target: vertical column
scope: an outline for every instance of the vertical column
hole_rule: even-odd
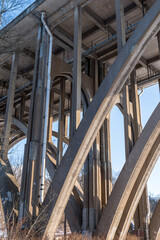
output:
[[[96,227],[98,223],[101,213],[102,208],[102,204],[101,197],[102,197],[101,192],[101,169],[100,152],[100,132],[99,132],[93,145],[93,189],[94,207],[94,223]],[[98,69],[99,71],[98,61],[99,60],[95,59],[95,69],[94,86],[94,95],[98,89],[99,84],[98,81]]]
[[[125,145],[126,159],[127,159],[131,150],[133,146],[133,138],[131,130],[130,108],[129,93],[128,87],[128,83],[126,83],[123,89],[123,98],[124,118],[125,138]],[[116,0],[116,9],[117,29],[117,39],[118,49],[119,53],[120,51],[123,47],[126,41],[125,38],[125,27],[124,22],[125,24],[124,17],[124,13],[123,0]],[[145,211],[145,206],[142,199],[140,202],[138,209],[140,209],[136,211],[135,220],[135,227],[143,227],[143,215]],[[137,115],[136,119],[138,119],[135,121],[139,121],[138,118],[137,111],[138,109],[138,105],[135,105],[133,110],[136,111],[135,114]],[[131,79],[133,76],[132,74],[132,76]],[[138,129],[138,124],[137,127]]]
[[[136,78],[136,70],[134,69],[131,74],[131,95],[133,110],[133,122],[134,140],[134,145],[137,140],[142,130],[141,120],[140,107],[138,92]],[[148,203],[149,203],[147,190],[147,185],[142,195],[142,197],[135,213],[135,229],[142,228],[140,229],[144,229],[146,228],[146,224],[149,224],[147,223],[146,222],[146,216],[148,215],[149,209],[150,207]]]
[[[11,128],[12,119],[13,105],[15,93],[15,87],[17,75],[18,60],[18,56],[15,52],[13,55],[12,62],[11,72],[9,84],[9,87],[7,99],[7,104],[5,116],[4,129],[4,135],[2,151],[2,158],[3,160],[7,160],[7,156],[9,143],[9,140]]]
[[[46,34],[46,31],[44,25],[43,27],[43,35],[41,49],[40,55],[40,59],[41,67],[39,64],[39,74],[37,87],[36,96],[36,102],[38,103],[35,109],[34,110],[34,116],[33,131],[32,135],[33,143],[32,147],[36,146],[34,147],[36,148],[31,150],[35,155],[34,155],[32,160],[34,161],[33,163],[34,167],[32,187],[32,197],[31,202],[33,211],[32,212],[32,221],[34,222],[39,213],[39,207],[41,203],[40,194],[43,192],[39,190],[43,190],[44,186],[41,181],[42,173],[41,168],[42,170],[42,157],[44,145],[45,118],[46,110],[47,87],[47,72],[49,61],[48,63],[49,43],[48,45],[49,39],[48,34]],[[46,138],[47,140],[47,135]]]
[[[91,151],[90,149],[89,158],[89,168],[88,172],[89,176],[88,182],[89,188],[89,195],[88,199],[89,203],[88,202],[89,208],[89,217],[88,215],[89,223],[89,230],[92,231],[94,230],[95,224],[95,208],[94,204],[95,198],[95,179],[95,172],[94,170],[95,166],[93,156],[93,145]],[[95,74],[96,70],[95,67],[96,61],[94,59],[90,59],[90,60],[91,61],[87,62],[88,68],[89,66],[88,72],[91,78],[92,76],[93,80],[93,82],[94,84],[96,80],[98,81],[98,75],[96,79],[96,77]],[[94,88],[93,91],[95,92]]]
[[[7,219],[12,211],[13,204],[17,204],[12,202],[14,200],[16,201],[18,191],[18,186],[17,188],[16,180],[13,174],[8,158],[7,154],[8,154],[9,141],[11,128],[12,119],[13,107],[15,92],[15,87],[17,75],[18,61],[18,57],[17,53],[13,53],[11,72],[10,77],[8,94],[7,99],[7,105],[6,109],[4,126],[3,133],[3,141],[0,159],[0,174],[1,178],[0,185],[0,192],[2,199],[9,199],[3,202],[5,216],[7,220],[9,219]]]
[[[107,202],[107,170],[106,159],[105,142],[105,136],[106,138],[105,133],[106,135],[105,128],[105,123],[103,123],[103,124],[100,131],[100,151],[101,167],[101,184],[102,194],[101,192],[102,198],[102,209],[104,208]]]
[[[91,159],[91,150],[87,158],[86,159],[84,166],[84,196],[83,203],[82,220],[82,227],[83,231],[84,231],[88,230],[89,224],[89,186],[89,166]],[[85,62],[85,74],[89,76],[90,74],[90,67],[89,69],[90,63],[90,59],[87,58]],[[85,114],[86,108],[85,110],[85,106],[83,106],[83,114]]]
[[[68,115],[65,115],[64,118],[64,135],[67,139],[68,137]]]
[[[102,194],[101,192],[102,198],[102,209],[104,208],[107,202],[109,196],[112,190],[112,176],[111,161],[111,157],[110,138],[110,119],[109,115],[107,115],[105,120],[100,131],[100,137],[101,135],[100,144],[100,149],[101,167],[101,188]],[[100,63],[100,81],[101,83],[106,74],[106,64],[104,64]]]
[[[124,46],[126,42],[125,31],[125,26],[124,15],[124,11],[123,0],[116,0],[116,18],[117,34],[117,40],[118,52],[120,52],[123,47]]]
[[[159,57],[160,55],[160,30],[157,35],[158,46],[159,52]],[[158,79],[159,87],[159,92],[160,90],[160,79]]]
[[[81,11],[81,7],[77,5],[75,8],[74,15],[74,54],[73,69],[73,73],[72,92],[72,101],[71,128],[71,136],[73,136],[80,122],[80,118],[81,100],[81,57],[82,37],[82,30]]]
[[[34,118],[34,109],[36,106],[35,101],[36,95],[36,91],[38,78],[40,59],[40,51],[42,39],[42,27],[40,24],[38,32],[36,49],[35,62],[34,70],[33,85],[32,90],[30,103],[29,118],[28,128],[27,137],[27,142],[25,146],[24,156],[23,163],[22,179],[21,184],[20,206],[19,214],[19,218],[20,222],[24,217],[26,217],[28,213],[26,212],[30,211],[30,215],[32,213],[31,202],[30,198],[32,194],[31,193],[31,187],[32,189],[31,183],[33,179],[33,165],[34,161],[30,160],[32,153],[30,149],[32,146],[31,142],[32,140],[32,134]]]
[[[107,202],[107,164],[106,159],[105,142],[106,138],[105,125],[105,120],[100,130],[100,152],[101,170],[101,197],[102,209],[104,208]],[[102,82],[104,77],[105,77],[105,64],[104,64],[101,62],[99,62],[99,80],[100,84]]]
[[[134,69],[131,74],[131,95],[133,110],[133,114],[134,120],[133,124],[134,130],[134,142],[136,142],[142,130],[141,121],[140,108],[138,92],[136,78],[136,70]]]
[[[106,172],[107,178],[107,199],[108,199],[112,191],[112,173],[111,156],[111,151],[110,134],[110,115],[107,115],[107,116],[104,123],[105,133],[106,134],[105,137],[105,155],[107,167],[106,171],[107,173]]]
[[[52,140],[52,131],[53,117],[53,110],[54,96],[54,92],[52,88],[50,96],[50,104],[49,115],[49,119],[48,134],[48,141],[51,142]]]
[[[132,135],[131,131],[130,114],[129,98],[128,83],[126,83],[123,89],[123,101],[124,115],[124,119],[125,137],[125,145],[126,159],[127,159],[132,148]],[[126,42],[125,32],[125,28],[124,11],[123,0],[116,0],[116,15],[117,33],[117,38],[118,52],[120,52]]]
[[[64,128],[64,110],[65,94],[65,83],[64,79],[61,79],[60,90],[60,94],[59,111],[59,115],[58,132],[58,139],[57,156],[57,167],[59,166],[63,155],[63,144]]]
[[[25,104],[25,94],[23,94],[21,98],[21,102],[20,111],[20,119],[23,123],[24,112]]]

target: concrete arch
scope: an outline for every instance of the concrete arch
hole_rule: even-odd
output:
[[[160,153],[160,135],[159,135],[156,140],[151,149],[148,155],[142,168],[136,181],[130,195],[122,215],[117,231],[116,235],[120,238],[118,239],[125,239],[127,235],[130,225],[130,223],[133,217],[137,206],[147,182],[150,175],[155,165],[157,160]]]
[[[159,200],[155,209],[152,217],[150,223],[149,228],[149,232],[150,240],[159,240],[160,238],[160,200]]]
[[[131,72],[142,55],[151,39],[156,35],[160,28],[159,24],[160,20],[160,0],[158,0],[148,12],[138,26],[128,41],[111,67],[106,77],[105,77],[88,108],[69,146],[58,170],[54,176],[49,190],[49,194],[54,192],[56,196],[49,204],[47,195],[43,205],[48,207],[46,209],[49,220],[43,239],[48,238],[53,239],[62,215],[76,180],[81,169],[98,132],[104,121],[105,116],[109,113],[116,100],[117,95],[121,90],[124,84],[127,80]]]
[[[7,150],[9,150],[17,144],[22,140],[26,138],[26,135],[22,133],[20,134],[13,139],[9,144],[9,149]]]
[[[81,95],[81,100],[84,107],[85,108],[87,108],[90,102],[93,97],[93,94],[91,90],[93,88],[89,87],[86,87],[86,82],[88,82],[84,80],[87,78],[90,78],[87,75],[82,73],[82,80]],[[64,78],[70,80],[72,84],[73,79],[72,74],[73,73],[61,73],[61,74],[56,76],[53,81],[53,84],[57,79],[59,80],[60,78]]]
[[[27,126],[19,120],[18,119],[13,117],[12,119],[12,123],[16,126],[26,135],[27,135]]]

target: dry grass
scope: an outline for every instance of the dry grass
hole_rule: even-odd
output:
[[[8,229],[8,238],[3,237],[5,236],[0,237],[0,240],[35,240],[40,240],[42,239],[42,235],[41,237],[37,237],[35,236],[35,232],[28,232],[29,229],[22,229],[20,223],[18,226],[18,224],[14,227],[10,227],[12,228]],[[105,240],[105,237],[103,236],[96,236],[92,237],[91,234],[84,234],[86,235],[78,234],[67,234],[66,238],[64,238],[63,232],[62,230],[62,235],[57,235],[55,236],[55,240]],[[140,240],[140,238],[134,235],[128,235],[126,239],[127,240]]]

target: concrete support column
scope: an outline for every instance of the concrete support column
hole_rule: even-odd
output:
[[[89,230],[92,231],[94,230],[95,226],[95,212],[96,214],[95,205],[95,168],[95,158],[96,156],[94,152],[93,154],[93,148],[95,152],[96,150],[96,142],[90,151],[89,156],[89,173],[88,171],[89,177],[88,183],[89,185],[89,222]],[[98,64],[97,60],[93,59],[89,59],[88,63],[87,61],[88,69],[89,76],[93,78],[94,84],[94,90],[93,88],[94,93],[95,93],[98,87]]]
[[[105,128],[104,130],[106,134],[105,137],[105,150],[106,164],[107,170],[106,168],[107,184],[107,199],[108,199],[112,191],[112,172],[111,155],[111,150],[110,133],[110,115],[107,115],[106,119],[104,123],[104,128]]]
[[[59,111],[59,115],[58,132],[58,138],[57,155],[57,169],[60,164],[63,154],[63,145],[64,129],[64,110],[65,94],[65,83],[64,79],[61,79],[60,88],[60,96]]]
[[[74,13],[74,53],[73,70],[73,74],[72,93],[72,105],[71,124],[71,136],[73,136],[80,122],[80,118],[81,102],[81,58],[82,38],[82,32],[81,7],[77,5],[75,8]]]
[[[106,137],[105,126],[105,122],[102,126],[101,130],[100,131],[100,151],[101,167],[101,185],[102,193],[101,191],[102,201],[102,209],[104,208],[107,202],[107,165],[106,158],[105,143]]]
[[[5,116],[4,131],[3,144],[1,156],[3,160],[7,160],[9,158],[7,157],[8,151],[9,141],[11,128],[12,118],[13,109],[13,105],[15,93],[15,87],[17,76],[18,60],[18,56],[15,52],[13,55],[12,62],[11,72],[9,84],[9,87],[7,99],[7,104]]]
[[[85,162],[84,167],[84,195],[83,204],[82,221],[82,228],[84,231],[88,230],[89,222],[89,156],[88,156]]]
[[[40,25],[38,34],[36,54],[35,63],[34,76],[32,92],[30,108],[29,121],[28,131],[27,138],[27,143],[25,149],[24,161],[24,165],[25,169],[23,169],[22,180],[22,188],[23,190],[21,195],[21,199],[20,218],[31,216],[32,221],[33,223],[39,212],[40,200],[40,185],[41,175],[42,159],[44,128],[45,111],[45,107],[47,88],[47,78],[48,56],[48,43],[49,39],[46,33],[45,28]]]
[[[53,111],[54,97],[54,92],[52,88],[50,96],[50,103],[49,116],[49,120],[48,135],[48,141],[51,142],[52,140],[52,131],[53,117]]]
[[[94,194],[94,199],[95,217],[95,225],[96,227],[98,223],[101,215],[102,206],[101,195],[101,169],[100,152],[100,134],[99,132],[96,138],[95,142],[93,146],[93,158],[94,176],[94,187],[95,185]]]
[[[142,130],[141,117],[140,108],[140,104],[139,100],[137,84],[136,79],[136,71],[135,68],[131,74],[131,95],[133,110],[133,124],[134,140],[134,144],[138,139],[140,135]],[[136,210],[134,219],[135,223],[135,229],[139,229],[140,228],[142,229],[146,229],[146,218],[150,208],[149,203],[147,185],[142,195],[142,197]]]
[[[101,186],[101,174],[100,147],[100,134],[99,132],[97,138],[91,149],[84,165],[84,191],[83,212],[83,229],[86,230],[93,231],[99,219],[101,212],[101,197],[102,199],[101,189],[98,187]],[[87,58],[85,62],[85,74],[93,78],[94,84],[93,90],[94,94],[97,91],[99,83],[98,82],[98,72],[99,68],[97,59],[89,58]]]
[[[125,145],[126,159],[127,159],[132,148],[132,136],[131,129],[130,114],[129,97],[128,82],[124,85],[123,92],[123,100],[124,116],[124,120],[125,138]],[[117,38],[118,52],[120,52],[124,46],[126,42],[125,30],[125,26],[124,11],[123,0],[116,0],[116,15],[117,33]]]
[[[126,42],[125,29],[124,11],[123,1],[124,0],[115,0],[116,6],[116,19],[117,35],[117,42],[118,52],[120,52],[124,46]]]
[[[25,100],[26,94],[23,94],[21,100],[20,114],[20,119],[23,123],[24,112],[25,104]]]
[[[69,119],[68,115],[65,115],[64,118],[64,135],[67,139],[68,137],[68,119]]]
[[[128,158],[133,146],[133,138],[131,128],[130,109],[130,99],[129,94],[128,83],[126,83],[123,89],[123,98],[124,118],[125,138],[125,145],[126,159]],[[125,32],[125,28],[124,13],[123,0],[116,0],[116,8],[117,28],[117,37],[118,51],[120,52],[126,42]],[[143,214],[144,215],[145,214],[145,210],[146,208],[143,201],[141,199],[138,209],[135,214],[135,228],[140,228],[138,227],[144,228]],[[139,121],[139,113],[137,113],[139,105],[138,104],[137,105],[138,101],[135,97],[134,101],[133,106],[134,115],[136,115],[134,125],[135,133],[138,137],[138,132],[139,125],[137,121]],[[135,93],[136,89],[132,90],[132,97],[134,97],[139,93]],[[133,81],[133,77],[134,71],[131,76],[131,81]]]
[[[160,30],[157,35],[158,46],[159,50],[159,56],[160,54]],[[160,91],[160,79],[158,80],[159,86],[159,93]]]
[[[140,107],[138,92],[137,84],[136,79],[136,70],[134,69],[131,74],[131,95],[133,110],[133,114],[134,122],[133,120],[134,136],[134,142],[136,142],[142,130],[141,120]]]
[[[96,227],[98,223],[101,215],[102,206],[102,202],[101,185],[101,169],[100,152],[100,132],[98,132],[96,139],[93,145],[93,175],[94,191],[93,193],[94,201],[95,217],[94,215],[95,221],[95,225]],[[99,70],[98,60],[96,58],[95,61],[95,69],[94,86],[94,95],[97,91],[99,86],[99,80],[98,76]]]
[[[89,230],[92,231],[94,230],[95,225],[94,216],[95,212],[94,205],[94,192],[95,186],[94,181],[95,181],[94,177],[94,173],[93,169],[94,165],[93,160],[93,146],[89,154],[89,181],[88,179],[89,187],[89,218],[88,216],[89,220]]]
[[[40,51],[42,44],[42,26],[40,25],[39,27],[37,39],[36,53],[35,58],[34,74],[33,81],[33,85],[32,89],[30,106],[29,115],[29,119],[27,135],[27,142],[25,146],[23,164],[22,178],[21,185],[20,205],[19,216],[19,221],[20,221],[27,216],[29,211],[30,216],[31,214],[32,216],[32,209],[31,202],[32,192],[33,172],[34,162],[31,158],[33,154],[34,155],[34,159],[37,155],[32,153],[31,147],[35,152],[35,149],[33,149],[37,146],[32,147],[33,145],[32,143],[31,145],[32,138],[32,134],[34,118],[34,108],[36,107],[35,100],[36,95],[37,81],[39,69],[40,59]]]
[[[104,208],[107,202],[107,170],[106,153],[106,148],[105,150],[106,144],[105,145],[106,138],[106,134],[107,132],[105,130],[105,120],[100,130],[100,152],[101,170],[101,193],[102,209]],[[105,76],[105,64],[100,62],[99,62],[99,83],[101,84]]]
[[[46,33],[44,26],[43,25],[42,40],[40,52],[40,57],[37,86],[35,98],[34,119],[33,123],[32,138],[30,152],[30,158],[33,164],[33,177],[31,185],[32,187],[32,194],[31,203],[33,211],[32,212],[32,221],[34,222],[39,213],[40,199],[40,188],[41,188],[40,184],[41,176],[42,160],[43,142],[44,130],[45,108],[47,84],[47,77],[48,55],[48,36]]]
[[[4,127],[2,135],[2,142],[3,140],[2,146],[0,160],[0,174],[1,178],[0,185],[0,192],[3,205],[4,209],[4,213],[7,221],[12,211],[13,205],[15,205],[14,207],[18,207],[16,205],[17,197],[18,189],[15,177],[14,176],[9,162],[7,154],[8,154],[9,141],[11,129],[12,117],[13,111],[13,107],[15,92],[15,88],[17,76],[18,61],[18,57],[17,53],[14,53],[13,56],[12,60],[11,75],[10,73],[9,87],[7,99],[7,105],[6,109]]]
[[[90,170],[91,165],[90,167],[91,162],[93,162],[91,158],[92,154],[92,150],[91,150],[85,162],[84,167],[84,196],[83,203],[82,220],[82,227],[83,231],[90,230],[90,226],[89,211],[89,206],[90,208],[89,202],[90,204],[89,200],[93,197],[91,197],[92,192],[91,194],[90,189],[90,184],[92,184],[94,183],[90,181],[90,171],[92,172],[91,168]],[[90,59],[87,58],[85,62],[85,74],[89,76],[90,76]],[[83,114],[86,110],[84,105]],[[94,219],[94,216],[93,217]]]

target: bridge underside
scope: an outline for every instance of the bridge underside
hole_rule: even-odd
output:
[[[156,108],[144,129],[142,129],[139,90],[160,83],[160,0],[143,1],[137,0],[117,0],[113,1],[95,0],[60,1],[56,0],[38,0],[14,20],[0,31],[0,168],[1,177],[0,186],[0,205],[2,220],[8,224],[19,223],[29,230],[27,237],[31,237],[32,232],[37,233],[41,239],[54,239],[59,225],[64,217],[64,236],[66,232],[66,219],[72,232],[82,233],[86,231],[109,240],[116,239],[126,240],[132,221],[134,225],[134,234],[141,229],[145,239],[159,239],[160,232],[159,202],[151,219],[147,187],[147,182],[159,156],[160,150],[160,103]],[[110,133],[110,113],[115,104],[120,109],[124,119],[125,152],[126,162],[113,188],[112,180],[112,167]],[[21,180],[21,186],[19,186],[8,159],[8,151],[23,139],[26,139]],[[46,183],[50,178],[50,185],[46,188]]]

